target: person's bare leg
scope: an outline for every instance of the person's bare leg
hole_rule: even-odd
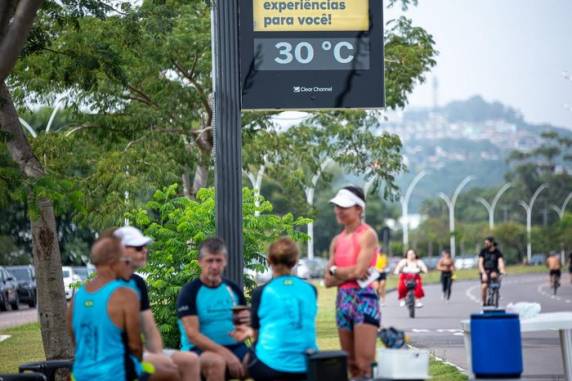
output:
[[[151,381],[180,381],[178,370],[176,365],[170,358],[165,355],[161,353],[150,353],[146,352],[144,355],[144,361],[152,363],[155,368],[155,372],[150,378]]]
[[[371,377],[371,365],[375,362],[377,331],[378,327],[370,324],[361,324],[354,326],[354,347],[356,363],[359,372],[358,377]]]
[[[378,294],[380,297],[383,304],[385,304],[386,300],[386,280],[379,281]]]
[[[176,364],[179,374],[181,381],[200,381],[200,366],[199,357],[195,353],[191,352],[185,352],[175,351],[171,357],[172,361]]]
[[[352,331],[345,329],[338,329],[338,333],[341,347],[343,351],[345,351],[348,355],[348,369],[352,377],[358,377],[359,373],[359,370],[357,366],[356,361],[354,347],[354,334]]]
[[[487,285],[486,283],[482,283],[481,285],[482,303],[484,306],[486,303],[487,289]]]
[[[200,368],[202,373],[207,381],[225,381],[226,363],[223,357],[213,352],[206,351],[208,352],[203,352],[200,356]]]

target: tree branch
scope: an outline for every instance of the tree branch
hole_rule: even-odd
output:
[[[152,106],[158,109],[160,108],[158,104],[153,101],[144,91],[140,90],[135,87],[131,85],[127,84],[127,88],[133,93],[134,93],[140,97],[145,100],[145,104]]]
[[[25,43],[32,26],[38,10],[41,6],[44,0],[20,0],[18,4],[12,21],[6,33],[2,38],[0,42],[0,81],[4,81],[15,65],[17,59]]]
[[[198,57],[197,57],[194,64],[193,63],[193,68],[191,72],[189,72],[182,67],[178,62],[174,61],[173,60],[173,64],[178,71],[194,86],[199,94],[202,103],[204,108],[207,115],[207,125],[210,125],[212,120],[212,109],[210,105],[208,100],[208,96],[205,91],[202,85],[195,79],[194,74],[195,67]]]

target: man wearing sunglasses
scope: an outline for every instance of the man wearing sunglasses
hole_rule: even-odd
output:
[[[140,302],[142,332],[145,340],[144,360],[151,363],[155,366],[155,372],[150,380],[154,381],[171,380],[192,381],[199,380],[200,374],[198,356],[190,352],[164,350],[162,339],[150,307],[147,284],[143,278],[137,274],[133,274],[129,280],[130,286],[136,290],[139,296]],[[126,226],[117,229],[113,232],[114,236],[120,239],[124,249],[124,256],[131,259],[134,271],[146,265],[148,250],[147,246],[152,242],[151,238],[144,235],[138,228]]]

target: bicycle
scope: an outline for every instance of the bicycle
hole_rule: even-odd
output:
[[[415,292],[414,292],[416,285],[416,280],[413,278],[409,278],[405,280],[405,285],[407,289],[406,300],[406,305],[409,311],[409,317],[411,318],[415,318],[416,301],[415,300]]]
[[[487,292],[487,296],[485,306],[492,306],[498,308],[500,297],[501,278],[501,274],[499,274],[494,278],[492,278],[489,273]]]

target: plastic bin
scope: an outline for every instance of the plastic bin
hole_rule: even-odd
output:
[[[376,379],[403,380],[425,380],[429,378],[429,352],[425,350],[389,349],[377,348],[377,367],[374,375]]]
[[[507,313],[501,310],[495,311],[487,311],[480,314],[475,314],[471,315],[471,340],[472,366],[473,372],[477,378],[519,378],[523,370],[523,359],[519,316],[517,314]]]

